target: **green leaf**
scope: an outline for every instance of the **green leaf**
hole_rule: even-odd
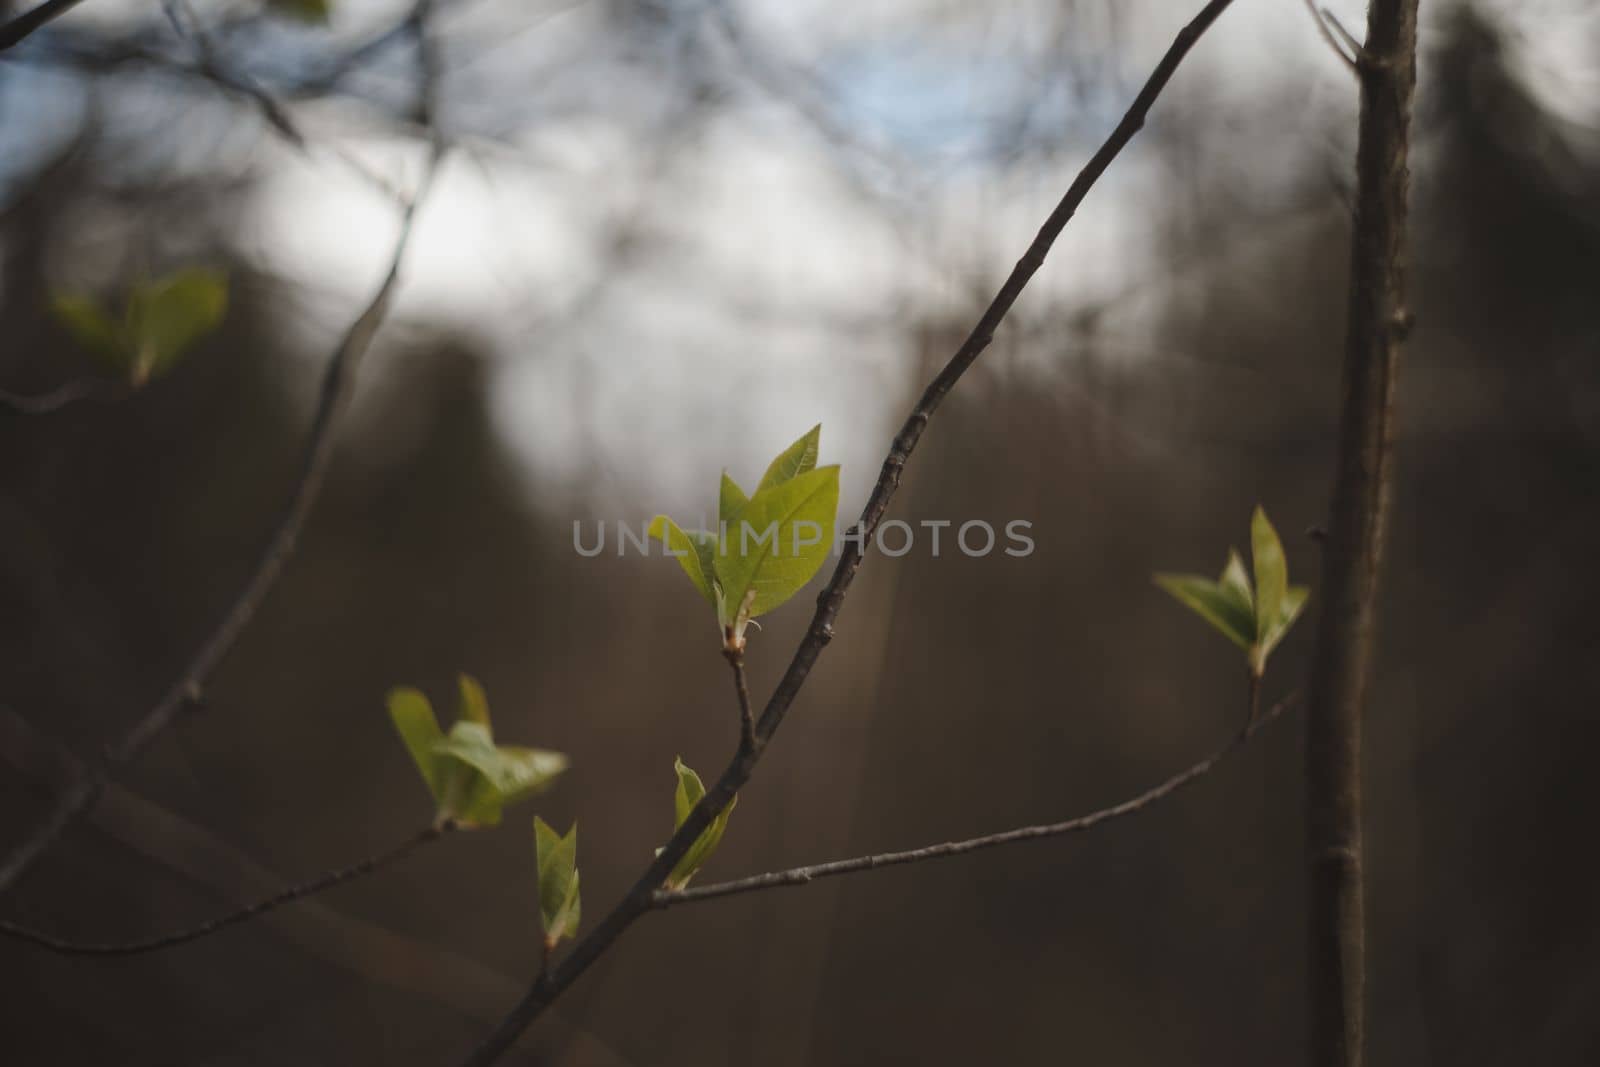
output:
[[[1310,589],[1304,586],[1291,586],[1286,590],[1279,616],[1267,634],[1263,635],[1260,641],[1262,661],[1278,645],[1300,615],[1309,597]]]
[[[673,869],[665,883],[667,890],[683,889],[719,846],[729,818],[737,803],[735,796],[700,835]],[[699,775],[677,758],[674,765],[678,781],[674,799],[675,817],[674,829],[680,827],[706,792]]]
[[[1254,619],[1254,592],[1242,560],[1236,550],[1230,549],[1227,563],[1218,583],[1224,589],[1230,592],[1250,616]]]
[[[756,490],[757,494],[788,481],[815,468],[819,454],[820,440],[820,423],[790,446],[771,462]]]
[[[1157,585],[1203,618],[1231,641],[1248,652],[1255,643],[1255,623],[1248,604],[1241,603],[1236,589],[1200,576],[1169,574],[1157,574],[1154,579]]]
[[[737,522],[740,514],[748,502],[748,497],[732,478],[724,471],[721,479],[719,495],[719,521],[730,528]]]
[[[748,617],[756,617],[776,608],[800,590],[814,576],[831,551],[838,498],[838,466],[806,471],[778,484],[757,491],[744,509],[739,522],[729,529],[722,551],[714,560],[714,570],[727,605],[736,610],[744,605],[748,591],[755,590]]]
[[[580,921],[579,873],[576,866],[577,826],[575,822],[565,836],[559,835],[539,817],[534,817],[541,922],[547,944],[551,946],[564,937],[574,937]]]
[[[437,805],[442,805],[441,777],[436,746],[443,741],[443,737],[431,705],[426,696],[414,688],[400,687],[392,690],[387,697],[388,710],[393,723]]]
[[[480,723],[462,720],[454,723],[447,738],[433,745],[435,753],[472,769],[477,774],[457,781],[454,795],[447,796],[448,813],[471,825],[490,826],[499,824],[502,808],[543,790],[569,765],[564,754],[544,750],[495,745],[488,728]]]
[[[480,683],[473,677],[463,673],[458,678],[459,703],[458,708],[458,719],[480,724],[486,729],[492,728],[486,696]]]
[[[132,372],[137,382],[162,375],[171,369],[186,349],[201,336],[211,331],[222,321],[227,306],[227,284],[225,276],[215,271],[192,268],[134,288],[130,294],[126,318],[127,340],[135,355]]]
[[[269,6],[274,10],[286,15],[303,21],[320,24],[328,22],[331,15],[332,7],[330,0],[269,0]]]
[[[647,532],[649,538],[661,541],[668,552],[674,555],[682,569],[708,602],[716,607],[716,596],[713,586],[713,563],[717,541],[716,535],[705,533],[688,534],[666,515],[659,515],[652,519]]]
[[[53,315],[83,349],[109,370],[119,374],[126,374],[131,358],[120,332],[120,326],[109,317],[93,299],[79,294],[58,294],[52,298],[50,308]]]
[[[1287,566],[1282,546],[1277,534],[1262,508],[1258,506],[1253,513],[1251,525],[1252,553],[1255,576],[1255,632],[1258,645],[1280,620],[1287,588]]]

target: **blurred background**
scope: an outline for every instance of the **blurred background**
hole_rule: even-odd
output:
[[[329,483],[284,577],[205,697],[0,904],[3,916],[77,940],[129,940],[188,924],[398,841],[428,821],[431,804],[382,710],[388,687],[414,683],[447,708],[458,670],[484,680],[502,740],[567,751],[574,767],[531,811],[580,826],[585,909],[593,923],[670,833],[674,755],[711,775],[733,749],[737,719],[710,614],[670,561],[575,553],[571,528],[709,509],[721,469],[753,483],[770,455],[821,421],[823,462],[843,463],[842,518],[857,513],[897,424],[1199,0],[878,0],[434,0],[435,127],[453,146],[418,224],[398,302],[361,374]],[[1152,570],[1216,571],[1260,501],[1284,533],[1292,574],[1313,581],[1333,462],[1356,88],[1298,0],[1240,0],[1199,47],[923,441],[891,517],[1032,522],[1032,556],[869,555],[827,652],[741,802],[703,881],[1063,818],[1125,798],[1209,753],[1238,727],[1245,699],[1236,653],[1151,585]],[[411,3],[336,0],[323,23],[232,0],[181,7],[93,0],[0,57],[0,389],[39,393],[94,371],[47,309],[57,291],[118,292],[140,275],[203,262],[230,272],[228,319],[171,375],[132,395],[101,393],[48,416],[0,418],[0,845],[21,839],[61,787],[60,752],[90,756],[158,699],[241,584],[291,488],[322,365],[385,271],[398,219],[386,187],[413,188],[426,151]],[[1579,0],[1424,3],[1414,172],[1413,333],[1401,384],[1399,481],[1367,756],[1373,1062],[1577,1065],[1600,1061],[1600,872],[1581,843],[1594,840],[1600,513],[1600,8]],[[1263,1064],[1297,1062],[1303,1025],[1301,720],[1292,715],[1177,798],[1094,833],[650,915],[529,1034],[513,1062],[556,1065]],[[532,838],[523,806],[498,831],[453,836],[386,873],[193,945],[132,959],[72,959],[0,944],[0,1033],[15,1064],[452,1063],[514,1002],[538,955]],[[759,701],[779,676],[809,615],[805,594],[769,617],[747,656]],[[1273,657],[1269,700],[1302,684],[1310,621]],[[299,145],[273,126],[264,99],[291,117]],[[1329,5],[1358,34],[1364,4]]]

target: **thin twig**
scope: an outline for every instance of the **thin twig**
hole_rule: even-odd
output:
[[[1362,50],[1359,42],[1355,42],[1334,15],[1325,8],[1320,7],[1316,0],[1304,0],[1305,6],[1317,28],[1319,35],[1340,60],[1354,73],[1360,74],[1358,60]],[[1344,45],[1329,26],[1336,27],[1345,40]]]
[[[0,920],[0,934],[61,954],[93,956],[124,956],[151,952],[191,942],[248,921],[288,904],[378,871],[403,858],[422,845],[434,841],[456,827],[452,822],[431,825],[389,849],[283,890],[249,905],[197,925],[156,937],[126,942],[77,942],[33,930],[13,922]]]
[[[220,51],[202,21],[187,0],[165,0],[164,7],[176,34],[192,43],[196,59],[195,72],[217,86],[252,102],[270,127],[292,146],[309,157],[314,157],[316,148],[320,147],[359,178],[398,203],[406,199],[391,181],[351,153],[336,144],[314,141],[303,132],[285,104],[253,79],[233,72],[221,60]]]
[[[1395,379],[1410,321],[1405,300],[1408,174],[1411,111],[1416,75],[1418,0],[1372,0],[1362,64],[1356,195],[1350,265],[1339,440],[1319,593],[1320,608],[1308,688],[1306,760],[1306,823],[1309,1062],[1313,1067],[1361,1067],[1364,1061],[1366,952],[1362,817],[1362,738],[1375,657],[1379,583],[1385,553],[1393,462]]]
[[[1125,801],[1062,822],[1027,826],[987,835],[908,850],[865,856],[779,871],[674,891],[658,890],[652,895],[652,906],[661,910],[680,904],[781,887],[804,885],[816,880],[892,866],[940,859],[1005,845],[1087,831],[1106,822],[1137,814],[1209,772],[1297,701],[1292,695],[1272,707],[1236,734],[1225,746],[1179,773]]]
[[[89,772],[63,796],[44,823],[12,851],[0,867],[0,892],[14,883],[63,832],[96,801],[108,779],[110,767],[126,763],[138,755],[189,706],[198,701],[204,685],[254,617],[294,551],[302,529],[323,484],[336,437],[334,431],[354,381],[356,369],[388,313],[419,208],[440,162],[435,150],[416,193],[403,208],[399,234],[385,276],[368,305],[347,330],[327,364],[300,471],[283,512],[250,576],[178,677],[156,703],[117,742],[108,747],[99,766]]]
[[[466,1067],[485,1067],[500,1058],[522,1031],[584,973],[637,918],[652,908],[652,897],[676,864],[750,777],[766,745],[778,729],[820,655],[834,635],[833,624],[871,538],[899,484],[904,467],[938,405],[993,339],[994,333],[1046,257],[1052,245],[1106,169],[1143,126],[1150,109],[1195,43],[1229,6],[1233,0],[1212,0],[1181,30],[1114,130],[1077,175],[964,343],[927,388],[895,438],[859,520],[849,536],[804,637],[756,725],[752,748],[739,752],[628,892],[542,981],[535,981],[492,1033],[467,1055]]]
[[[46,1],[0,26],[0,51],[4,51],[14,46],[49,22],[67,13],[83,0],[44,0]]]
[[[740,740],[741,751],[753,750],[755,743],[755,723],[742,650],[726,648],[724,654],[732,669],[736,693],[739,706],[741,727]]]
[[[22,394],[0,389],[0,408],[14,415],[33,416],[53,413],[79,401],[112,388],[113,383],[105,379],[81,378],[69,382],[41,394]]]

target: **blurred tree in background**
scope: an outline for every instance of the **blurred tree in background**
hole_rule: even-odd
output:
[[[726,681],[708,622],[661,561],[575,554],[571,526],[688,507],[724,455],[768,454],[819,419],[844,431],[846,513],[857,505],[892,425],[1075,164],[1108,126],[1174,19],[1160,3],[770,7],[726,2],[521,5],[437,1],[444,78],[437,120],[460,144],[419,224],[410,288],[365,366],[326,491],[283,580],[205,698],[5,900],[6,915],[91,940],[177,925],[253,893],[245,873],[316,871],[385,845],[429,817],[429,801],[383,719],[382,694],[400,681],[440,693],[468,669],[495,695],[496,730],[570,753],[575,770],[536,807],[554,827],[583,820],[585,896],[610,900],[666,835],[671,757],[712,765],[728,738]],[[1298,572],[1313,572],[1336,414],[1347,238],[1348,83],[1296,4],[1240,4],[1213,64],[1194,68],[948,411],[895,506],[899,517],[1029,519],[1039,548],[1026,560],[915,553],[865,570],[836,643],[742,805],[715,869],[730,874],[958,836],[1092,808],[1170,772],[1236,724],[1238,677],[1148,583],[1157,566],[1208,567],[1256,500],[1268,502]],[[1438,5],[1428,14],[1418,136],[1411,344],[1369,783],[1372,1045],[1393,1062],[1591,1064],[1600,1053],[1598,877],[1581,853],[1600,792],[1581,763],[1596,737],[1600,415],[1600,113],[1559,90],[1595,80],[1600,20],[1585,4]],[[229,69],[291,102],[307,148],[286,147],[247,90],[219,93],[166,21],[148,11],[90,5],[0,59],[0,386],[38,392],[92,369],[48,311],[51,294],[204,261],[230,271],[229,316],[171,375],[130,396],[94,396],[45,418],[0,417],[1,841],[19,837],[48,807],[52,786],[16,750],[20,730],[90,753],[153,702],[241,580],[292,481],[321,360],[376,278],[391,238],[369,177],[415,178],[420,157],[410,43],[384,35],[405,10],[335,5],[328,28],[277,20],[246,4],[202,8]],[[520,1062],[570,1064],[1277,1063],[1296,1057],[1303,1015],[1298,725],[1284,725],[1178,801],[1109,832],[733,901],[653,919],[561,1002]],[[539,937],[529,834],[446,840],[384,877],[170,953],[121,961],[70,960],[6,945],[0,1028],[17,1063],[435,1062],[470,1044],[516,995]],[[797,608],[751,641],[752,685],[769,688],[804,621]],[[1298,678],[1309,642],[1291,636],[1274,669]]]

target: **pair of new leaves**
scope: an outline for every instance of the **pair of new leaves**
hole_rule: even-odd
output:
[[[838,466],[816,467],[821,438],[819,424],[772,460],[753,494],[746,494],[725,471],[720,482],[717,532],[686,532],[664,514],[654,517],[648,530],[678,561],[690,580],[715,610],[727,650],[742,650],[748,621],[781,605],[808,583],[822,565],[831,549],[838,499]]]
[[[434,800],[437,824],[472,828],[499,825],[505,807],[540,792],[569,766],[568,757],[555,751],[495,744],[486,696],[480,683],[464,674],[458,678],[458,718],[445,735],[426,695],[411,687],[395,688],[388,696],[389,715]],[[575,935],[582,912],[576,863],[577,829],[575,824],[563,837],[537,816],[534,820],[541,920],[547,945]],[[716,849],[734,806],[732,802],[699,837],[665,880],[668,889],[682,889]],[[680,759],[676,761],[675,830],[705,793],[700,777]]]
[[[1196,575],[1156,574],[1155,582],[1245,651],[1252,677],[1262,678],[1269,654],[1279,644],[1302,611],[1310,594],[1307,587],[1289,585],[1285,555],[1279,538],[1263,509],[1258,506],[1252,516],[1251,539],[1254,585],[1238,553],[1232,549],[1220,578],[1215,581]]]
[[[220,324],[226,311],[228,290],[225,276],[215,271],[193,268],[133,285],[126,294],[120,316],[111,314],[92,298],[78,294],[61,294],[53,298],[51,310],[75,340],[110,372],[137,387],[170,371],[190,345]]]
[[[563,938],[575,936],[581,917],[580,875],[576,865],[577,827],[575,822],[566,835],[560,835],[541,818],[534,816],[539,891],[540,915],[547,952]],[[682,890],[714,852],[720,842],[737,801],[736,796],[712,821],[675,865],[663,884],[667,890]],[[700,777],[679,758],[674,761],[678,781],[674,800],[676,831],[706,792]]]

